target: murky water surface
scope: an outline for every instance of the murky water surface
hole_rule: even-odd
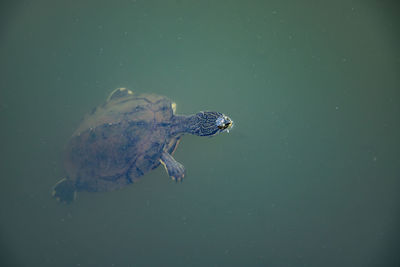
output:
[[[4,4],[1,9],[0,44],[0,145],[0,263],[4,266],[399,266],[399,243],[400,129],[399,124],[400,104],[398,6],[374,1],[335,1],[314,3],[274,1],[86,1],[80,2],[43,0]],[[126,87],[136,92],[161,94],[175,100],[179,114],[190,114],[203,110],[217,110],[230,116],[236,123],[231,133],[209,138],[185,135],[174,157],[187,168],[186,180],[180,185],[170,181],[162,167],[145,175],[141,181],[122,190],[108,193],[79,193],[77,201],[70,205],[61,205],[50,197],[51,187],[67,173],[63,170],[62,153],[64,146],[85,113],[104,102],[110,92],[116,87]]]

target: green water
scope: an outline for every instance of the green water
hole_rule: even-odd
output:
[[[400,196],[400,125],[400,66],[399,9],[395,2],[383,1],[163,1],[41,1],[2,1],[0,11],[0,123],[0,266],[319,266],[400,266]],[[201,110],[215,110],[225,113],[236,122],[232,132],[211,138],[185,136],[174,157],[186,167],[187,175],[183,184],[172,183],[162,168],[146,174],[140,182],[118,191],[106,193],[80,193],[76,202],[68,206],[57,203],[50,196],[51,187],[64,175],[62,156],[63,147],[85,113],[103,102],[111,90],[118,87],[126,87],[138,92],[152,92],[168,96],[178,103],[178,113],[191,114]]]

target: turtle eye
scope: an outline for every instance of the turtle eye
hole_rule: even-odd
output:
[[[221,116],[220,118],[219,116],[215,122],[218,128],[220,129],[224,129],[225,123],[224,118]]]
[[[218,128],[222,130],[223,130],[229,127],[229,124],[227,123],[220,123],[222,124],[218,125]]]

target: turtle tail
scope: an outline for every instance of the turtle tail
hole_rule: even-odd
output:
[[[58,201],[63,203],[68,204],[72,202],[76,199],[76,189],[74,184],[70,179],[64,178],[57,182],[53,188],[52,192],[52,196],[58,200]]]

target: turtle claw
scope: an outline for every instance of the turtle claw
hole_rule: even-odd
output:
[[[183,182],[183,181],[185,174],[184,175],[185,170],[180,168],[177,171],[176,169],[176,173],[173,173],[176,175],[172,175],[170,174],[171,179],[177,183],[179,182],[179,183]]]
[[[184,178],[184,173],[183,175],[178,177],[172,176],[171,177],[172,180],[176,182],[174,183],[182,183]]]

